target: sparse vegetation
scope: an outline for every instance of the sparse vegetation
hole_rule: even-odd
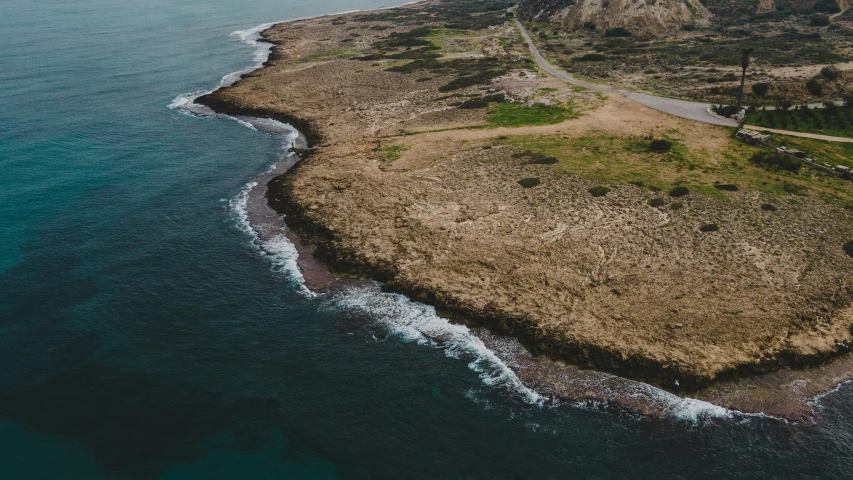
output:
[[[775,151],[762,151],[750,156],[749,161],[754,164],[773,171],[785,171],[797,173],[802,167],[802,162],[798,159],[783,153]]]
[[[765,203],[760,206],[761,210],[768,211],[772,212],[777,210],[777,206],[776,208],[774,205],[766,203]]]
[[[671,209],[675,211],[682,209],[684,206],[685,205],[681,202],[673,202],[670,206]]]
[[[749,112],[747,116],[747,122],[752,125],[806,132],[848,137],[853,137],[853,106],[838,106],[831,102],[827,102],[828,108],[818,108],[812,109],[803,107],[786,110],[779,109],[775,110],[761,110]]]

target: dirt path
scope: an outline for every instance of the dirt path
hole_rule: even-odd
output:
[[[815,139],[834,142],[853,143],[853,138],[840,137],[809,133],[775,129],[751,125],[744,125],[744,127],[753,130],[762,131],[791,136]]]

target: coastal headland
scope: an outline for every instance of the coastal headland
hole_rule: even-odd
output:
[[[853,251],[853,183],[807,168],[784,170],[762,163],[763,148],[737,142],[729,129],[670,116],[616,95],[608,95],[569,85],[538,70],[508,13],[509,2],[464,0],[449,2],[430,0],[393,9],[345,14],[278,24],[262,33],[274,46],[266,65],[237,82],[196,100],[222,113],[270,117],[293,124],[309,141],[298,166],[269,182],[267,201],[334,272],[382,280],[385,288],[435,306],[451,319],[519,338],[532,354],[688,392],[707,387],[716,381],[820,364],[847,352],[853,344]]]

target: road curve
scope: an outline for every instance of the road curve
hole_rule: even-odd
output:
[[[535,58],[537,64],[544,70],[557,78],[578,86],[605,93],[621,95],[653,109],[680,117],[701,122],[717,125],[732,127],[737,127],[738,123],[733,120],[715,116],[709,113],[710,104],[675,99],[616,89],[608,86],[591,83],[577,79],[550,64],[541,54],[524,27],[516,17],[515,22]]]

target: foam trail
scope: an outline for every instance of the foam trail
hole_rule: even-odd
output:
[[[265,23],[246,30],[232,31],[231,36],[235,37],[244,43],[255,48],[252,58],[253,64],[243,69],[227,74],[220,79],[217,89],[229,86],[236,82],[245,74],[261,68],[269,57],[273,44],[261,41],[261,32],[271,27],[275,23]],[[194,103],[196,98],[210,93],[215,90],[200,91],[183,94],[178,96],[169,104],[167,108],[178,110],[185,113],[206,116],[219,116],[209,108]]]
[[[378,284],[374,283],[361,287],[352,288],[329,296],[325,307],[338,310],[353,311],[366,314],[387,328],[401,340],[441,348],[448,357],[455,358],[472,357],[468,368],[477,373],[485,385],[495,387],[503,387],[520,394],[530,404],[543,404],[544,398],[536,392],[524,386],[517,376],[504,362],[464,325],[454,324],[438,315],[433,307],[417,302],[412,301],[402,295],[382,292]]]
[[[304,289],[304,280],[297,264],[298,254],[293,244],[281,233],[266,240],[262,238],[260,232],[253,227],[249,218],[248,207],[249,196],[253,189],[258,188],[258,182],[253,181],[246,184],[239,194],[228,202],[237,221],[238,228],[253,237],[251,243],[263,254],[269,259],[275,272],[285,275]]]

